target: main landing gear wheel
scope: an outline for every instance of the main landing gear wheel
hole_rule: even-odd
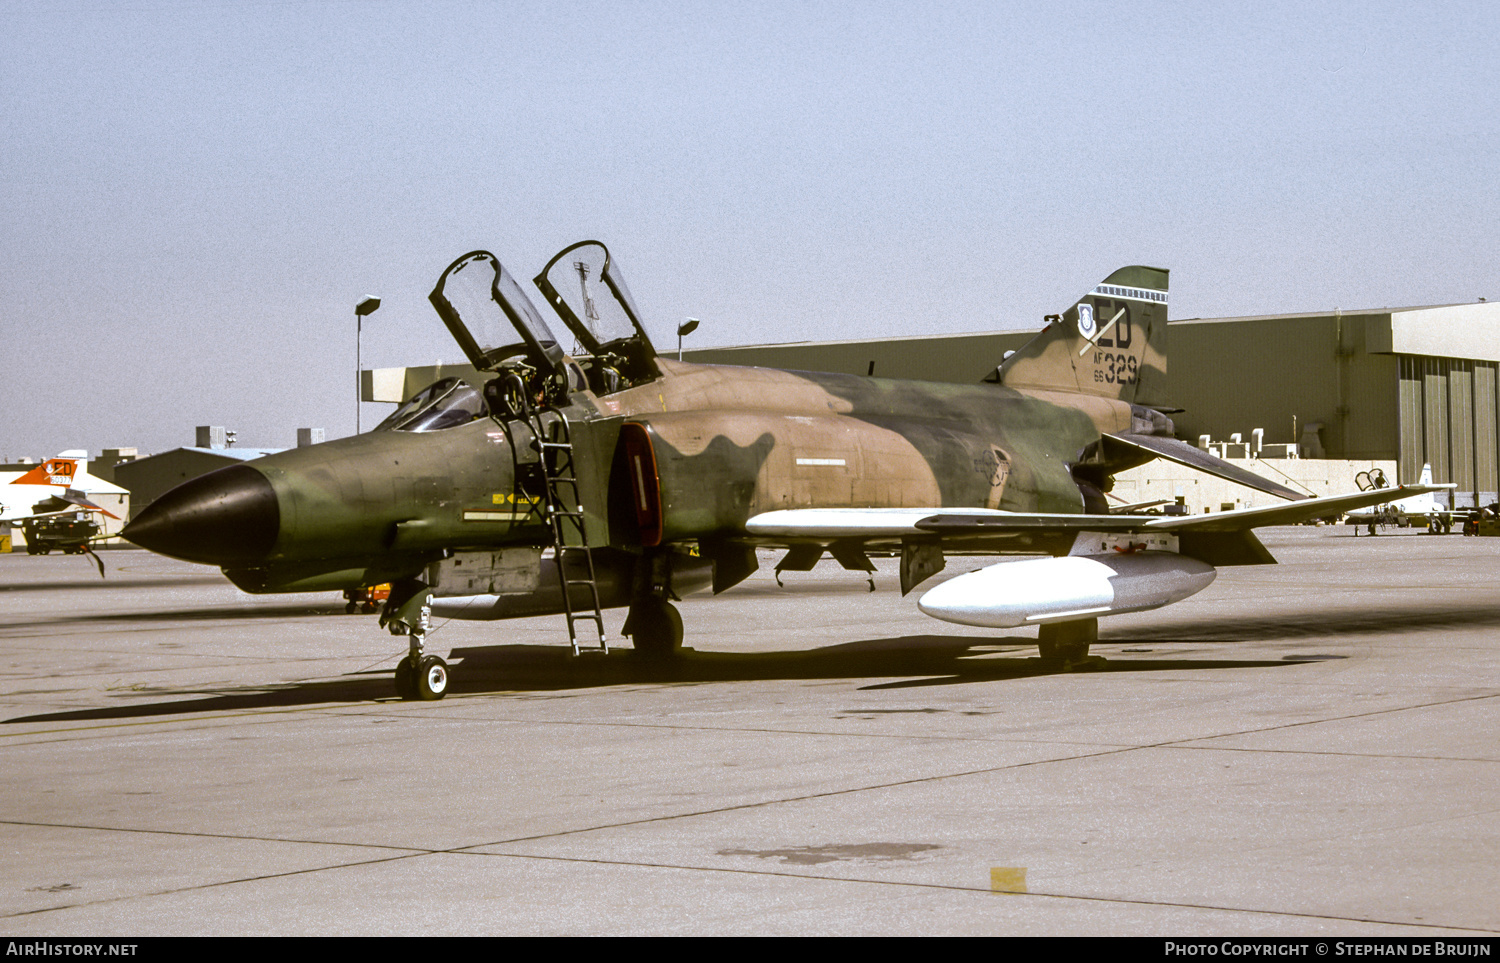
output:
[[[631,636],[635,651],[641,656],[653,659],[663,659],[672,657],[680,651],[683,638],[683,626],[680,614],[672,604],[664,599],[652,597],[639,600],[632,604],[627,619],[627,634]]]
[[[1103,668],[1104,659],[1087,655],[1090,645],[1098,640],[1098,619],[1086,619],[1066,622],[1044,624],[1039,627],[1038,641],[1041,659],[1045,662],[1054,664],[1066,671],[1085,670]]]

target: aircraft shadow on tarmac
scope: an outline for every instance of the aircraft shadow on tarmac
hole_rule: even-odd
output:
[[[506,645],[453,649],[450,656],[452,694],[552,692],[638,684],[706,684],[755,680],[892,678],[859,688],[874,689],[995,682],[1056,674],[1066,670],[1038,658],[1033,643],[1026,639],[923,635],[855,641],[807,651],[739,653],[700,652],[687,648],[677,660],[644,660],[628,649],[573,659],[564,646]],[[121,693],[130,703],[106,707],[35,714],[3,720],[8,723],[85,721],[298,707],[317,704],[395,701],[390,669],[379,669],[335,679],[285,685]],[[1127,659],[1100,660],[1091,671],[1124,672],[1286,667],[1299,660]]]
[[[169,578],[126,578],[110,577],[103,580],[75,581],[20,582],[0,585],[0,593],[22,593],[56,591],[75,591],[137,589],[168,589],[194,585],[213,585],[226,586],[230,584],[221,574],[194,576],[177,576]]]
[[[274,620],[318,616],[344,615],[342,603],[336,606],[305,602],[300,604],[284,604],[241,606],[219,606],[188,609],[129,612],[113,612],[82,615],[64,615],[27,620],[8,620],[0,625],[0,637],[20,637],[41,630],[54,630],[66,626],[121,624],[184,623],[247,620]]]
[[[1468,627],[1500,626],[1500,600],[1450,603],[1420,607],[1401,606],[1349,608],[1291,611],[1249,616],[1164,619],[1161,624],[1109,630],[1106,634],[1108,641],[1160,641],[1186,639],[1205,642],[1264,641],[1318,637],[1400,635]]]
[[[503,645],[452,649],[449,659],[453,670],[452,694],[552,692],[635,684],[695,684],[784,679],[891,679],[860,686],[869,690],[1007,681],[1059,673],[1060,667],[1040,661],[1029,637],[915,635],[861,640],[804,651],[729,653],[685,649],[681,658],[669,661],[640,660],[629,648],[573,659],[565,646]],[[1301,654],[1259,660],[1172,656],[1146,658],[1116,646],[1145,643],[1178,646],[1383,636],[1439,631],[1464,626],[1500,626],[1500,602],[1435,606],[1418,610],[1402,607],[1300,611],[1248,617],[1175,620],[1163,624],[1116,629],[1108,626],[1095,652],[1110,655],[1094,672],[1186,671],[1284,667],[1342,657],[1323,654]],[[337,679],[273,686],[122,693],[129,704],[31,715],[4,720],[11,723],[99,720],[395,700],[390,669],[378,669]],[[304,605],[86,617],[107,620],[271,618],[325,611]]]

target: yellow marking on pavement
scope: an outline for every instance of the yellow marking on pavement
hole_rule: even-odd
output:
[[[1026,867],[992,867],[990,871],[991,890],[995,892],[1024,894],[1028,892],[1026,881]]]

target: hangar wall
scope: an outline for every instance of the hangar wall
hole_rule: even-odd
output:
[[[1193,440],[1204,433],[1219,438],[1263,427],[1266,441],[1298,444],[1304,456],[1349,459],[1395,459],[1397,448],[1396,358],[1368,352],[1368,328],[1380,328],[1384,316],[1335,314],[1177,321],[1170,326],[1168,375],[1174,402],[1186,410],[1173,416],[1181,436]]]
[[[1490,505],[1500,499],[1500,400],[1500,376],[1500,304],[1478,303],[1372,311],[1180,321],[1171,325],[1169,374],[1176,402],[1188,410],[1174,417],[1183,438],[1209,433],[1216,439],[1264,426],[1268,442],[1295,438],[1306,456],[1319,446],[1328,458],[1395,460],[1400,483],[1417,481],[1425,464],[1432,465],[1434,481],[1456,483],[1454,506]]]
[[[1497,428],[1500,416],[1497,405],[1497,363],[1471,359],[1400,356],[1399,395],[1401,439],[1399,457],[1403,479],[1409,471],[1419,472],[1424,461],[1432,464],[1434,477],[1456,481],[1460,492],[1474,492],[1480,506],[1500,501],[1500,478],[1496,468],[1500,450]]]

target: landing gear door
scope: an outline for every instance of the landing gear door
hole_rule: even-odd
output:
[[[429,298],[453,336],[475,367],[481,370],[496,370],[507,359],[522,357],[541,373],[562,373],[564,353],[557,339],[515,279],[491,253],[477,250],[461,257],[447,268]]]
[[[573,245],[556,254],[534,281],[547,300],[587,352],[601,364],[617,369],[626,386],[654,379],[661,374],[655,360],[656,352],[642,324],[639,312],[619,270],[604,245],[596,241],[584,241]]]

